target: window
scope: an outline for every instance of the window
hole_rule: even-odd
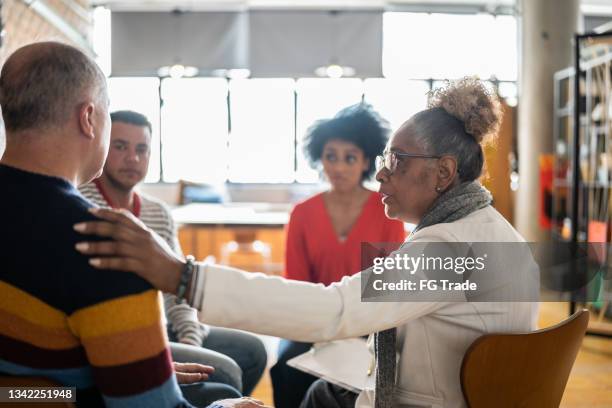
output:
[[[111,13],[109,9],[101,6],[98,6],[93,8],[93,25],[91,34],[91,38],[93,50],[96,57],[96,61],[104,74],[108,76],[111,71]]]
[[[162,84],[162,97],[164,102],[162,109],[162,148],[163,178],[165,182],[175,182],[181,179],[212,184],[226,181],[227,173],[226,159],[228,152],[227,142],[228,130],[228,114],[227,107],[228,85],[226,79],[210,78],[194,78],[192,79],[163,79]]]
[[[303,153],[303,139],[309,127],[317,120],[333,117],[339,110],[362,101],[363,89],[363,82],[359,79],[299,79],[296,86],[297,92],[297,110],[296,133],[298,142],[296,155],[297,159],[297,169],[295,177],[298,182],[315,182],[319,180],[318,172],[312,169]]]
[[[388,78],[456,79],[468,75],[477,75],[484,80],[494,76],[500,80],[516,81],[518,67],[516,18],[509,16],[439,14],[390,12],[384,14],[383,27],[384,32],[383,53],[383,74]]]
[[[388,121],[392,131],[396,130],[408,119],[414,114],[426,107],[427,103],[427,94],[429,91],[429,84],[424,81],[394,80],[386,79],[367,79],[364,81],[365,101],[368,103],[384,118]]]
[[[500,95],[516,103],[517,52],[516,19],[510,16],[434,14],[389,12],[384,14],[383,69],[386,78],[298,79],[247,79],[193,78],[173,79],[143,78],[110,78],[109,83],[112,110],[127,109],[138,111],[148,116],[153,126],[152,152],[147,182],[175,182],[181,179],[212,184],[228,181],[240,183],[288,183],[296,181],[306,183],[319,181],[318,171],[311,168],[303,152],[303,139],[309,127],[318,120],[332,117],[341,109],[364,100],[386,119],[394,131],[415,113],[426,107],[428,90],[442,86],[445,80],[476,74],[487,81],[489,87],[496,87]],[[98,10],[95,18],[101,22],[95,41],[101,47],[103,37],[110,34],[102,29],[108,24],[108,13]],[[101,57],[110,54],[102,48]]]
[[[231,81],[230,88],[231,132],[229,138],[228,179],[233,182],[258,182],[269,183],[294,181],[294,79],[247,79]]]

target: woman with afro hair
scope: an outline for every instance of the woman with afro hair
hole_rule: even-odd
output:
[[[333,118],[317,121],[309,128],[305,140],[305,153],[313,167],[319,167],[330,185],[329,189],[296,205],[292,212],[287,230],[287,244],[285,264],[285,278],[329,285],[364,269],[361,263],[361,242],[404,242],[405,235],[403,222],[386,218],[380,194],[369,190],[362,185],[375,173],[375,158],[383,152],[388,139],[389,130],[386,122],[368,105],[363,103],[345,108],[336,114]],[[275,407],[280,408],[295,408],[299,405],[310,386],[317,378],[288,366],[286,361],[309,350],[312,344],[281,340],[278,362],[271,370]]]

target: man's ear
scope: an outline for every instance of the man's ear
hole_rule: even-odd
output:
[[[95,129],[93,115],[95,110],[95,106],[92,102],[88,102],[80,105],[78,111],[79,128],[80,128],[82,134],[88,138],[93,139],[95,138],[94,127]]]
[[[438,187],[444,191],[455,179],[457,175],[457,161],[455,157],[451,156],[442,156],[438,162]]]

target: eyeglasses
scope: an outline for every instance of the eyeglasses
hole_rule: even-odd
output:
[[[409,157],[410,158],[434,159],[438,159],[442,156],[421,154],[405,153],[394,151],[386,151],[382,153],[384,154],[376,157],[376,167],[379,172],[383,168],[385,168],[389,175],[393,174],[397,168],[398,162],[401,161],[397,158]]]

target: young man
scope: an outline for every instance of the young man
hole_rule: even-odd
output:
[[[104,208],[122,208],[130,211],[148,227],[162,237],[175,252],[181,254],[174,222],[166,205],[160,201],[135,191],[136,186],[145,178],[149,166],[151,138],[151,124],[144,115],[131,111],[117,111],[110,114],[112,124],[110,147],[102,175],[97,179],[80,187],[81,194],[97,205]],[[175,295],[164,295],[166,313],[169,323],[169,333],[172,355],[176,361],[189,362],[197,362],[214,366],[215,371],[210,380],[228,384],[249,395],[259,380],[265,368],[267,360],[266,350],[262,342],[255,336],[241,331],[205,326],[198,321],[196,310],[185,304],[177,304]]]
[[[103,74],[91,59],[75,48],[54,41],[23,46],[7,59],[0,74],[0,102],[6,127],[6,149],[0,162],[1,210],[5,217],[0,238],[0,375],[46,377],[60,384],[77,387],[77,405],[85,407],[190,407],[183,398],[175,377],[161,317],[159,293],[143,280],[126,274],[97,270],[74,251],[78,238],[72,223],[94,219],[88,211],[92,205],[80,195],[76,187],[100,175],[110,141],[110,123],[106,82]],[[215,407],[260,407],[259,402],[239,399],[216,402]]]

